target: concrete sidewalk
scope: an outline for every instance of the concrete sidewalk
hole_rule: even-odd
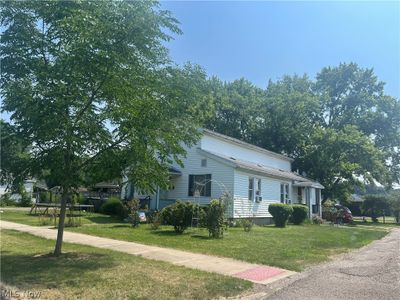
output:
[[[269,266],[249,263],[229,258],[219,257],[200,254],[167,248],[145,245],[137,243],[123,241],[77,233],[64,231],[64,242],[79,244],[117,251],[139,256],[149,259],[164,261],[177,265],[186,267],[240,278],[260,284],[267,284],[289,276],[295,274],[295,272]],[[5,229],[12,229],[48,239],[56,239],[57,230],[44,227],[32,226],[6,221],[0,221],[0,228]]]

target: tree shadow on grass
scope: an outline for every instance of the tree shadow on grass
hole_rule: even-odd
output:
[[[99,224],[103,224],[118,223],[122,222],[121,220],[113,217],[107,216],[85,216],[86,219],[94,223]]]
[[[188,234],[186,233],[180,234],[175,232],[174,230],[165,230],[159,231],[155,230],[153,231],[149,231],[153,234],[161,236],[183,236]]]
[[[210,240],[214,238],[210,238],[212,237],[202,235],[195,234],[190,236],[193,238],[203,240]],[[217,240],[216,238],[215,240]]]
[[[112,228],[132,228],[134,227],[130,224],[117,224],[119,225],[114,225],[110,227]]]
[[[106,255],[102,254],[85,252],[75,252],[65,253],[59,257],[55,257],[51,254],[33,255],[28,255],[14,254],[9,251],[2,251],[2,257],[1,276],[4,283],[27,289],[38,287],[45,289],[73,286],[79,285],[79,278],[82,278],[86,273],[95,271],[99,269],[110,268],[116,265],[115,262]]]

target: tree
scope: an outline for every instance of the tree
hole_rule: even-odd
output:
[[[391,192],[389,200],[389,203],[392,214],[395,218],[396,219],[396,223],[400,223],[400,190],[395,190]]]
[[[367,180],[373,181],[375,179],[384,180],[387,173],[383,160],[383,154],[375,147],[373,143],[354,126],[347,126],[339,131],[329,128],[316,128],[310,137],[309,142],[301,151],[294,165],[302,170],[307,170],[307,175],[321,182],[325,187],[324,194],[324,198],[339,199],[341,203],[346,204],[349,202],[354,187],[361,183],[359,181],[360,176]]]
[[[362,205],[362,207],[363,213],[369,216],[374,220],[372,221],[377,221],[377,218],[381,216],[388,215],[390,212],[390,208],[388,200],[388,197],[385,195],[368,195],[364,196],[364,201]]]
[[[259,104],[264,94],[263,90],[254,86],[251,82],[242,78],[229,83],[224,83],[214,77],[209,80],[209,84],[212,95],[214,110],[214,114],[209,117],[205,125],[207,128],[232,137],[252,142],[254,137],[255,129],[257,125],[259,113]]]
[[[315,93],[319,96],[323,109],[323,118],[322,126],[336,130],[340,130],[350,125],[354,126],[374,143],[375,147],[382,151],[384,155],[384,161],[391,172],[385,183],[390,185],[394,182],[400,182],[400,102],[396,99],[384,94],[384,83],[380,81],[374,73],[373,69],[362,68],[354,63],[347,64],[343,63],[336,67],[330,67],[324,68],[317,75],[315,87]]]
[[[400,102],[396,99],[384,94],[384,83],[380,82],[372,69],[364,69],[353,63],[322,69],[314,81],[305,76],[286,76],[275,82],[269,81],[266,90],[258,89],[245,80],[222,84],[217,79],[213,79],[213,94],[216,110],[214,118],[207,123],[208,128],[243,140],[267,149],[287,155],[295,159],[292,167],[318,180],[326,187],[323,191],[324,200],[333,197],[345,203],[349,200],[356,187],[365,184],[374,184],[378,182],[388,187],[394,182],[400,182]],[[228,93],[228,86],[234,93]]]
[[[62,197],[57,239],[54,254],[60,256],[62,244],[66,207],[75,188],[90,181],[120,177],[123,172],[142,190],[154,190],[156,186],[167,187],[168,167],[172,159],[178,160],[185,153],[183,144],[192,145],[198,137],[199,108],[207,97],[205,73],[199,67],[188,65],[181,69],[172,65],[168,57],[168,52],[163,43],[171,39],[167,32],[179,34],[178,21],[167,11],[161,10],[156,1],[7,1],[3,3],[1,18],[4,31],[1,41],[2,65],[1,94],[4,100],[2,110],[10,112],[13,129],[26,147],[29,154],[28,172],[31,176],[56,178],[62,188]]]
[[[18,133],[14,127],[7,122],[0,120],[1,161],[0,183],[7,186],[7,190],[10,190],[14,192],[18,191],[20,185],[22,185],[28,174],[29,152],[25,150],[29,145],[20,138]]]
[[[258,127],[257,136],[258,144],[262,147],[294,157],[298,157],[302,150],[309,142],[309,138],[317,126],[320,115],[320,106],[317,98],[312,92],[313,82],[306,76],[296,76],[285,76],[280,80],[276,82],[269,81],[266,91],[266,96],[261,106],[260,113],[260,123]]]

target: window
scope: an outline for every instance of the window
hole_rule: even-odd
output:
[[[205,174],[203,175],[189,175],[189,184],[188,195],[191,196],[197,196],[210,197],[211,195],[211,174]]]
[[[261,179],[252,177],[249,177],[248,199],[248,200],[253,201],[261,201]]]
[[[312,205],[312,213],[315,214],[319,213],[320,201],[320,191],[317,189],[315,189],[315,194],[316,204],[314,205]]]
[[[249,178],[248,195],[248,200],[249,200],[253,201],[254,199],[254,178],[250,177]]]
[[[290,204],[291,202],[291,200],[289,198],[289,184],[287,183],[281,183],[280,188],[280,202],[283,203]]]
[[[298,203],[302,203],[302,189],[303,188],[299,187],[297,189],[297,195]]]
[[[207,167],[207,159],[202,159],[201,162],[201,167]]]

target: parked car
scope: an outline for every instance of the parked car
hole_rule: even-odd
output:
[[[349,208],[339,204],[335,204],[334,206],[337,211],[337,218],[336,216],[337,221],[341,221],[345,223],[349,223],[353,221],[353,218],[352,213]]]

